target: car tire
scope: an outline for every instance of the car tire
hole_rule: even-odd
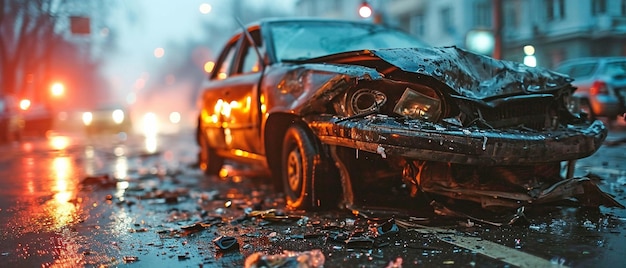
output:
[[[325,189],[329,184],[332,179],[328,174],[328,169],[325,167],[328,163],[320,153],[319,144],[311,133],[305,127],[296,124],[290,127],[286,132],[283,141],[281,170],[282,168],[282,179],[286,202],[287,207],[293,209],[303,209],[307,210],[316,209],[321,209],[329,206],[335,198],[326,195],[337,192],[330,189]]]
[[[198,142],[200,147],[200,151],[198,154],[198,163],[201,170],[203,170],[206,175],[213,175],[217,176],[222,167],[224,163],[224,159],[218,155],[213,148],[211,148],[207,139],[204,135],[200,135],[201,131],[198,131]]]

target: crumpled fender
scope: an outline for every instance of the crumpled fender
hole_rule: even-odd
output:
[[[374,69],[366,67],[353,65],[327,64],[300,64],[282,74],[276,74],[281,76],[279,80],[275,82],[277,90],[267,90],[268,94],[276,94],[272,96],[268,96],[268,113],[277,112],[293,112],[297,114],[319,113],[326,112],[324,108],[328,102],[348,89],[356,85],[361,81],[368,80],[376,80],[383,79],[383,76]],[[269,81],[270,85],[275,83]]]

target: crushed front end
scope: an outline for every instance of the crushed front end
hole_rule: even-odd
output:
[[[574,199],[586,206],[623,206],[604,193],[592,182],[585,178],[571,178],[571,172],[562,173],[564,163],[568,170],[572,170],[575,160],[589,156],[598,150],[607,136],[607,129],[601,121],[589,121],[583,114],[571,112],[568,106],[574,89],[569,78],[542,68],[533,69],[511,62],[499,61],[454,48],[376,51],[370,52],[383,61],[372,63],[364,61],[360,64],[383,71],[381,77],[355,77],[348,75],[338,75],[318,91],[321,101],[310,100],[317,113],[305,109],[305,119],[322,143],[334,147],[349,148],[355,151],[378,155],[401,174],[405,183],[410,186],[413,195],[423,193],[480,203],[484,207],[513,207]],[[354,163],[335,156],[340,171],[342,163]],[[327,110],[319,108],[322,101],[326,104]],[[344,176],[351,176],[350,172],[339,172]],[[349,199],[353,192],[344,190]]]

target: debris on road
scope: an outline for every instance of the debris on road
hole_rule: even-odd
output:
[[[220,250],[224,251],[239,250],[239,244],[236,238],[235,237],[227,236],[219,236],[213,240],[213,242]]]
[[[301,268],[315,268],[324,266],[325,257],[320,249],[312,249],[314,250],[302,252],[285,251],[281,254],[273,255],[265,255],[259,252],[255,252],[246,258],[244,267],[249,268]]]
[[[135,256],[124,256],[123,259],[125,263],[129,263],[139,261],[139,257]]]
[[[108,174],[104,174],[100,175],[88,176],[82,181],[81,180],[81,185],[88,187],[90,186],[93,187],[109,188],[114,187],[117,185],[117,179],[116,179]]]

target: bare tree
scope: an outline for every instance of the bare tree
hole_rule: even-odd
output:
[[[27,79],[32,79],[32,70],[37,69],[38,65],[43,62],[47,54],[54,49],[54,45],[58,42],[61,37],[53,31],[60,18],[54,13],[64,1],[46,0],[31,0],[27,1],[11,0],[0,0],[0,66],[3,91],[10,94],[16,93],[20,91]]]
[[[91,15],[95,13],[101,15],[106,11],[105,4],[100,1],[60,0],[0,0],[0,92],[7,94],[18,94],[29,90],[34,91],[41,91],[53,71],[54,57],[58,49],[74,46],[83,49],[82,53],[76,53],[71,60],[78,61],[95,61],[94,57],[82,57],[90,53],[89,47],[94,45],[94,42],[84,40],[92,40],[89,33],[90,21],[95,21]],[[78,29],[83,32],[72,35],[73,29]],[[71,22],[83,23],[83,25],[75,25]],[[85,15],[77,19],[77,14]]]

